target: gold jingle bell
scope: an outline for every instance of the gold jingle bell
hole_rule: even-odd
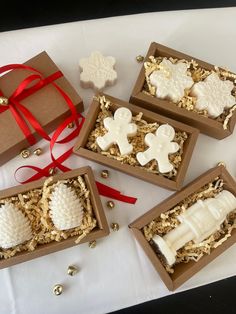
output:
[[[53,293],[57,296],[61,295],[63,291],[63,286],[60,284],[56,284],[53,289]]]
[[[107,179],[109,176],[109,171],[107,170],[102,170],[101,172],[101,176],[102,178]]]
[[[40,148],[38,148],[34,150],[33,153],[34,155],[38,156],[42,154],[42,149]]]
[[[218,163],[217,166],[222,166],[226,167],[226,163],[222,161]]]
[[[72,265],[68,266],[67,272],[69,276],[73,276],[77,274],[79,270],[78,269],[76,266]]]
[[[72,122],[68,124],[67,127],[68,128],[70,129],[74,127],[75,123],[74,125],[74,122]]]
[[[96,246],[96,240],[89,242],[89,247],[91,248],[95,248]]]
[[[107,201],[107,203],[106,204],[109,209],[113,209],[115,206],[114,202],[112,201]]]
[[[8,105],[8,99],[5,97],[0,97],[0,105]]]
[[[142,63],[144,61],[144,57],[142,55],[138,55],[136,58],[136,60],[138,63]]]
[[[25,159],[29,157],[30,155],[30,151],[27,149],[25,149],[20,152],[21,157]]]
[[[52,168],[49,169],[49,175],[51,175],[51,176],[55,174],[56,173],[56,169],[52,167]]]
[[[111,223],[111,229],[114,231],[118,231],[119,229],[119,224],[117,223]]]

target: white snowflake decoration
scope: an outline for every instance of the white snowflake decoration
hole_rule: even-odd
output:
[[[215,118],[222,114],[225,108],[231,108],[236,102],[235,97],[231,93],[234,87],[233,81],[225,80],[226,81],[221,80],[217,74],[213,72],[213,73],[208,76],[203,82],[199,82],[194,85],[190,93],[197,98],[196,103],[196,107],[198,110],[202,110],[206,109],[211,117]]]
[[[174,64],[170,61],[164,58],[160,65],[160,69],[153,71],[149,78],[151,85],[156,86],[156,97],[163,99],[169,99],[176,103],[179,102],[185,93],[185,89],[190,88],[194,83],[191,77],[187,72],[188,67],[186,63],[182,62],[177,62],[179,63]]]
[[[95,89],[99,91],[109,85],[113,85],[116,81],[117,77],[117,73],[114,68],[116,62],[115,58],[111,56],[105,57],[99,52],[92,52],[89,58],[84,58],[80,60],[79,65],[82,72],[80,76],[81,85],[86,88],[90,87]]]
[[[50,210],[50,215],[53,222],[55,226],[58,230],[64,230],[71,229],[77,227],[82,223],[83,215],[83,209],[80,200],[77,196],[75,192],[71,187],[67,187],[64,183],[61,183],[57,186],[56,186],[51,196],[51,200],[49,204]]]
[[[32,231],[29,220],[24,215],[18,208],[11,203],[6,203],[0,207],[0,246],[4,249],[12,248],[29,240],[33,237],[32,235]]]

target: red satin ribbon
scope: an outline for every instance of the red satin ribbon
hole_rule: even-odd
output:
[[[110,198],[111,198],[127,203],[131,204],[135,204],[137,200],[137,198],[136,198],[121,194],[121,192],[115,189],[96,181],[96,184],[100,195]],[[54,161],[48,165],[44,168],[43,169],[35,166],[30,166],[28,165],[19,167],[15,172],[15,178],[19,183],[16,177],[16,173],[21,169],[25,168],[34,170],[37,173],[25,181],[20,182],[21,183],[28,183],[39,179],[43,177],[48,177],[49,175],[49,170],[54,167],[55,167],[55,163]],[[64,153],[58,158],[57,157],[56,162],[60,164],[62,167],[61,163],[62,163],[70,157],[73,151],[73,148],[70,148],[69,150]],[[72,170],[70,168],[63,166],[64,168],[64,172]]]
[[[0,113],[10,110],[17,123],[31,146],[36,143],[36,139],[31,132],[28,123],[29,123],[36,132],[41,135],[41,137],[50,142],[50,153],[52,161],[49,165],[42,169],[35,166],[23,166],[18,168],[15,173],[15,177],[18,170],[25,168],[30,168],[37,173],[22,183],[31,182],[40,178],[49,176],[49,171],[52,167],[57,168],[64,172],[72,170],[62,164],[72,153],[72,148],[71,148],[58,158],[53,157],[53,148],[56,143],[62,144],[67,143],[79,135],[81,129],[84,122],[84,117],[80,114],[76,112],[76,109],[73,103],[69,97],[54,81],[63,75],[60,70],[45,78],[42,75],[39,71],[31,67],[19,64],[12,64],[0,67],[0,74],[12,70],[21,69],[33,71],[35,74],[30,75],[22,81],[13,93],[8,100],[9,101],[8,105],[4,105],[0,106]],[[64,99],[71,111],[71,116],[66,119],[56,130],[51,139],[40,124],[30,111],[19,102],[49,84],[52,84],[58,91]],[[129,203],[134,204],[137,199],[129,196],[123,195],[118,191],[99,182],[96,182],[99,192],[101,195]],[[60,135],[70,122],[75,122],[77,128],[60,141],[57,141]],[[4,95],[0,90],[0,96]]]
[[[28,141],[30,145],[34,145],[36,142],[36,140],[29,128],[28,124],[30,124],[35,131],[39,134],[46,140],[49,141],[51,140],[40,124],[30,111],[23,105],[19,102],[42,88],[47,85],[52,83],[56,85],[54,81],[64,75],[59,71],[56,72],[44,79],[40,72],[30,67],[18,64],[11,64],[6,66],[0,67],[0,74],[10,70],[23,69],[32,71],[36,73],[29,76],[23,80],[12,94],[8,99],[8,105],[4,105],[0,106],[0,113],[10,110],[18,125]],[[0,96],[3,96],[3,94],[0,90]],[[61,93],[61,89],[59,92]]]
[[[135,204],[137,200],[137,198],[136,198],[121,194],[121,192],[115,189],[103,184],[100,182],[96,181],[96,184],[100,195],[120,201],[131,204]],[[34,166],[27,166],[29,165],[19,167],[16,171],[15,174],[15,179],[16,177],[16,173],[21,169],[25,168],[35,170],[36,174],[21,183],[28,183],[39,179],[43,177],[48,177],[49,173],[49,171],[53,166],[54,168],[54,162],[52,162],[44,168],[42,169],[38,167]],[[70,149],[58,158],[57,157],[57,162],[60,163],[64,162],[67,159],[71,156],[73,150],[70,147]],[[67,170],[66,171],[72,170],[69,168],[64,166]],[[17,179],[16,180],[19,182]]]

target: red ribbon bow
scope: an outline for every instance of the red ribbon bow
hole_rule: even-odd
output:
[[[71,170],[71,169],[61,164],[72,154],[72,147],[57,159],[53,155],[53,148],[56,143],[62,144],[67,143],[79,135],[81,129],[85,119],[79,112],[78,114],[73,103],[69,97],[54,81],[63,76],[62,72],[58,71],[45,78],[43,76],[39,71],[31,67],[19,64],[11,64],[0,67],[0,74],[4,73],[10,70],[22,69],[29,70],[34,73],[30,75],[22,81],[16,89],[8,99],[8,103],[0,106],[0,113],[10,110],[17,123],[31,146],[35,144],[36,140],[31,131],[29,125],[44,139],[50,142],[50,153],[52,161],[49,165],[42,169],[35,166],[23,166],[17,169],[15,173],[20,169],[25,168],[29,168],[37,172],[36,174],[21,183],[31,182],[40,178],[49,176],[49,169],[53,168],[57,168],[64,172]],[[23,105],[20,102],[24,99],[33,94],[48,84],[52,84],[58,91],[64,99],[68,106],[71,112],[71,116],[69,117],[62,123],[58,126],[51,139],[31,112]],[[125,202],[133,204],[138,200],[135,198],[123,195],[118,191],[99,182],[96,182],[100,194],[109,197]],[[75,122],[76,128],[71,133],[61,140],[57,141],[59,136],[70,122]],[[0,97],[5,98],[2,92],[0,90]]]

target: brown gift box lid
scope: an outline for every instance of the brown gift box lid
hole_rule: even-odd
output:
[[[174,290],[180,286],[213,260],[231,246],[236,243],[236,229],[233,230],[230,237],[224,242],[216,248],[213,249],[209,255],[204,255],[198,262],[192,261],[185,263],[180,263],[175,266],[175,270],[173,274],[168,273],[154,250],[145,237],[142,230],[144,226],[148,225],[152,220],[174,207],[193,193],[199,190],[207,184],[213,181],[217,177],[224,180],[224,188],[236,196],[236,182],[226,169],[224,166],[218,166],[211,169],[200,176],[190,183],[180,191],[171,196],[138,218],[129,225],[136,239],[139,243],[163,281],[169,290]]]
[[[158,98],[154,97],[142,92],[144,84],[146,82],[144,65],[142,67],[133,89],[130,99],[131,102],[135,104],[158,113],[165,115],[169,117],[190,125],[199,129],[200,132],[218,139],[222,139],[232,134],[235,126],[236,120],[236,111],[234,111],[228,125],[228,129],[223,129],[223,124],[211,118],[208,118],[199,114],[195,112],[186,110],[185,108],[181,108],[177,106],[171,101]],[[146,56],[144,62],[148,61],[150,55],[155,57],[160,56],[170,58],[170,57],[180,59],[178,60],[184,59],[189,61],[194,60],[199,64],[199,66],[209,71],[214,70],[214,65],[185,54],[170,48],[155,42],[152,42],[150,46]]]
[[[94,215],[97,221],[97,226],[80,241],[79,244],[96,240],[97,239],[109,235],[109,228],[103,208],[101,202],[98,192],[93,173],[90,167],[83,167],[68,172],[59,174],[54,176],[52,183],[62,180],[72,178],[79,176],[83,176],[87,187],[90,192],[91,203],[93,208]],[[79,235],[75,235],[59,242],[53,241],[49,243],[45,244],[41,244],[36,247],[34,251],[25,251],[19,252],[15,255],[7,259],[0,259],[0,269],[7,267],[39,257],[61,250],[77,245],[75,242]],[[27,192],[33,189],[42,188],[45,179],[41,179],[27,184],[14,187],[4,190],[0,191],[0,199],[11,197],[18,194]]]
[[[48,134],[54,130],[64,119],[70,115],[69,107],[62,96],[51,83],[23,100],[21,102],[36,118]],[[0,166],[20,153],[21,150],[29,147],[29,144],[14,118],[10,110],[7,110],[0,114]],[[31,74],[36,74],[28,70],[15,69],[0,77],[0,89],[5,97],[9,97],[23,80]],[[42,52],[25,63],[25,65],[30,66],[41,72],[45,78],[50,75],[60,70],[48,55],[46,52]],[[70,97],[78,112],[82,112],[84,108],[82,100],[76,91],[65,77],[63,75],[54,82]],[[33,134],[38,141],[41,137],[29,126]]]

